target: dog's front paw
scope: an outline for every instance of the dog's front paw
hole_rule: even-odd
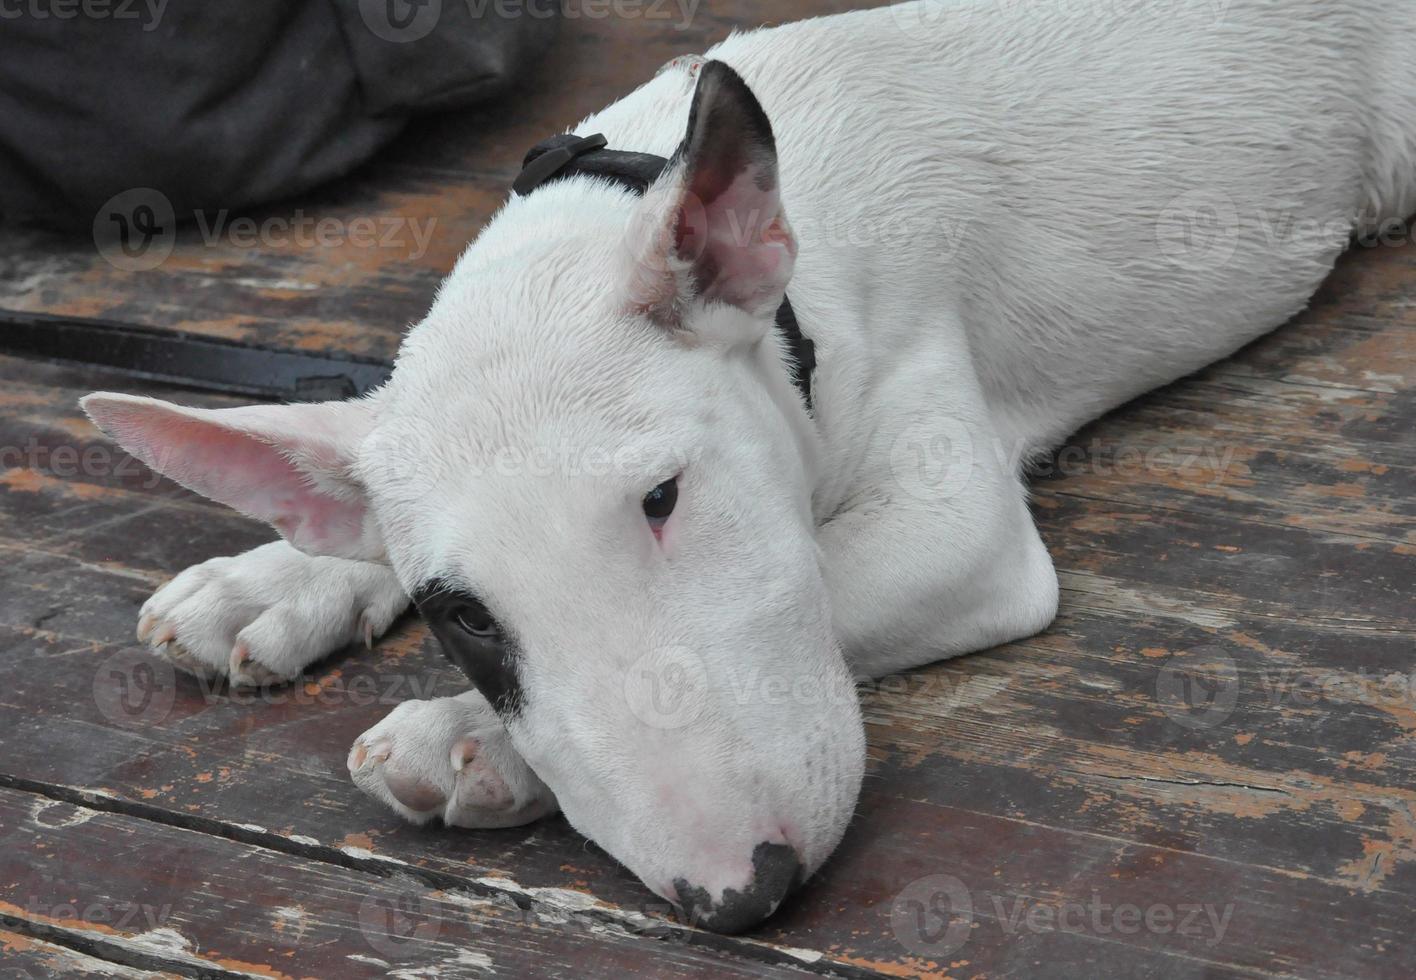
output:
[[[407,819],[419,825],[440,816],[446,824],[472,828],[510,827],[527,823],[558,809],[554,796],[512,747],[507,733],[487,701],[474,690],[452,698],[403,702],[378,724],[355,740],[347,764],[355,783],[369,795],[386,804]]]
[[[186,569],[150,597],[140,611],[137,636],[183,671],[207,678],[228,677],[234,686],[252,686],[284,682],[298,676],[310,664],[359,638],[371,644],[409,603],[391,570],[384,566],[341,559],[309,557],[283,542],[271,543],[236,557],[213,559]]]

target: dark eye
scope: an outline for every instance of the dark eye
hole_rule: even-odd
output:
[[[677,476],[657,486],[643,498],[643,511],[651,527],[656,530],[662,528],[674,511],[678,495]]]
[[[486,641],[499,641],[501,637],[501,628],[484,605],[478,602],[469,602],[458,605],[452,614],[452,618],[459,628],[470,635]]]

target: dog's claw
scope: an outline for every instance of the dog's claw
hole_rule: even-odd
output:
[[[231,654],[228,669],[228,676],[232,686],[266,686],[285,683],[290,679],[254,660],[247,644],[239,641],[234,647]]]
[[[450,755],[451,766],[460,775],[467,763],[475,759],[480,746],[477,740],[472,738],[461,738],[453,745]]]
[[[228,678],[233,687],[281,684],[299,678],[310,664],[362,637],[369,644],[406,606],[407,600],[391,571],[361,562],[330,562],[304,555],[282,542],[274,542],[233,558],[218,558],[187,569],[160,588],[137,610],[137,637],[174,666],[201,677]]]
[[[347,762],[347,766],[351,774],[357,773],[367,768],[381,764],[387,760],[391,753],[392,745],[391,741],[387,739],[378,739],[372,745],[359,738],[352,747]]]
[[[379,740],[370,751],[370,762],[374,765],[380,765],[387,761],[392,752],[392,745],[391,741],[385,740]]]
[[[237,643],[231,652],[228,664],[228,675],[233,685],[242,684],[245,665],[250,661],[250,650],[242,643]]]

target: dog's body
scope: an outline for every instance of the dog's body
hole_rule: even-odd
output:
[[[410,333],[389,388],[358,404],[200,412],[119,396],[90,396],[89,412],[137,455],[187,485],[274,523],[290,541],[187,570],[148,602],[139,629],[183,667],[248,682],[289,677],[361,633],[381,633],[416,591],[426,614],[446,594],[467,596],[438,636],[496,651],[496,713],[482,694],[403,705],[357,743],[349,761],[357,783],[408,818],[486,827],[525,822],[556,807],[656,889],[726,930],[753,924],[830,854],[845,827],[862,774],[862,734],[849,676],[877,676],[1038,632],[1056,613],[1057,579],[1026,507],[1025,462],[1101,412],[1225,355],[1301,310],[1354,232],[1416,211],[1416,0],[1117,1],[1098,13],[1085,4],[968,0],[856,13],[733,37],[709,54],[743,76],[689,58],[577,128],[624,150],[677,156],[647,199],[587,178],[564,180],[510,202],[458,264],[425,322]],[[794,388],[769,322],[784,287],[818,355],[811,414]],[[696,703],[666,719],[636,709],[634,682],[646,668],[688,670]],[[497,467],[545,446],[632,450],[613,473]],[[677,487],[680,509],[647,532],[619,506],[657,485]],[[815,684],[784,707],[753,684],[798,675]],[[685,248],[686,201],[703,207],[707,243]]]

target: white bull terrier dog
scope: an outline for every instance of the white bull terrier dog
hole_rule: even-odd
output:
[[[83,400],[92,419],[138,458],[187,487],[275,526],[285,540],[185,570],[144,605],[137,634],[181,668],[247,685],[293,678],[334,649],[385,630],[412,598],[475,688],[458,697],[403,704],[355,743],[348,762],[356,784],[408,819],[482,828],[521,824],[560,808],[569,822],[702,925],[729,932],[753,926],[831,855],[853,813],[866,759],[853,683],[1030,635],[1048,626],[1058,605],[1058,580],[1027,508],[1026,463],[1099,414],[1230,353],[1301,311],[1353,234],[1416,211],[1416,0],[1037,0],[955,0],[852,13],[733,36],[700,59],[683,59],[573,131],[543,146],[510,199],[454,267],[425,319],[408,333],[387,386],[353,402],[202,410],[107,392]],[[816,350],[792,337],[790,310]]]

